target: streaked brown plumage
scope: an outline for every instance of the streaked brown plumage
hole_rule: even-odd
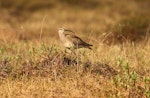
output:
[[[60,28],[58,32],[59,34],[60,39],[65,47],[68,48],[72,48],[76,49],[81,48],[86,48],[91,49],[91,47],[92,45],[85,42],[80,38],[77,36],[73,34],[64,34],[65,31],[68,31],[74,33],[73,31],[62,28]]]

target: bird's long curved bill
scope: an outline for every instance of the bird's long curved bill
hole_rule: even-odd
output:
[[[64,30],[75,34],[76,33],[70,30],[66,29]]]

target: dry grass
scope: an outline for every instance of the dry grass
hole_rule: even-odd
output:
[[[10,3],[11,6],[3,5],[5,6],[1,11],[4,16],[0,20],[0,34],[1,32],[0,41],[0,97],[4,98],[58,98],[67,97],[72,98],[76,97],[83,98],[120,98],[150,98],[150,58],[150,49],[149,26],[149,18],[143,17],[141,15],[149,17],[149,6],[148,4],[149,0],[139,1],[131,0],[130,4],[125,1],[116,2],[112,0],[100,1],[96,0],[96,6],[94,1],[90,1],[91,5],[90,5],[88,0],[85,0],[85,4],[79,3],[79,1],[66,2],[68,0],[59,0],[46,2],[46,5],[51,5],[51,7],[43,7],[44,3],[40,6],[41,2],[40,0],[36,3],[32,2],[30,6],[25,4],[22,7],[23,12],[19,12],[19,1],[14,5]],[[86,41],[93,44],[93,50],[81,49],[72,55],[67,53],[58,40],[57,29],[60,27],[65,27],[73,30]],[[126,40],[121,42],[117,37],[120,33],[124,35]],[[141,36],[138,35],[142,33],[142,39],[138,42],[133,40],[127,39],[130,37],[138,40]],[[123,25],[128,22],[132,23],[122,28],[117,25],[121,23]],[[106,46],[105,41],[110,41],[114,43]],[[114,36],[112,37],[106,35],[113,31]],[[130,36],[133,29],[136,36]],[[131,18],[129,17],[136,17],[136,14],[139,14],[137,19]],[[75,3],[79,4],[79,7],[73,4]],[[144,7],[142,11],[140,7]],[[122,9],[123,6],[126,9]],[[111,39],[117,39],[115,41]]]
[[[21,42],[21,44],[6,46],[1,49],[1,73],[0,71],[1,80],[0,93],[1,97],[40,97],[38,98],[45,97],[117,97],[121,96],[124,97],[135,96],[144,97],[149,96],[149,86],[150,88],[149,81],[150,83],[149,76],[150,69],[149,64],[150,60],[147,59],[150,55],[149,53],[150,47],[148,42],[143,48],[143,45],[139,45],[135,46],[134,44],[130,44],[122,46],[116,45],[118,46],[106,46],[102,44],[92,50],[94,51],[84,50],[80,50],[79,55],[74,55],[70,57],[72,61],[69,59],[65,59],[68,55],[58,46],[45,45],[40,43],[35,44],[31,42]]]

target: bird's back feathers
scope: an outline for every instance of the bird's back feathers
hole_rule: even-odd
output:
[[[65,34],[65,37],[75,45],[75,47],[78,46],[78,48],[83,48],[83,47],[91,49],[91,46],[94,46],[85,42],[80,38],[78,36],[69,34]]]

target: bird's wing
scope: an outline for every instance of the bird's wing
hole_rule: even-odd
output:
[[[66,30],[65,28],[65,34],[75,34],[75,32],[70,30]]]
[[[66,38],[72,42],[76,45],[82,45],[89,46],[93,46],[85,42],[80,38],[78,36],[69,34],[65,34]]]

